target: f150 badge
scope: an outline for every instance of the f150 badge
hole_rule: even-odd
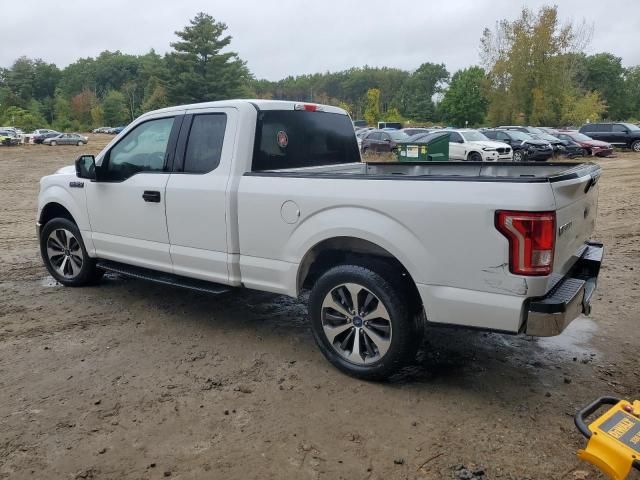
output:
[[[558,231],[558,235],[561,236],[572,227],[572,221],[569,222],[559,227]]]

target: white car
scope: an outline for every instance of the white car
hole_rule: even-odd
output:
[[[450,132],[450,136],[449,153],[450,159],[468,161],[513,161],[513,152],[511,146],[505,143],[493,141],[488,138],[479,131],[472,129],[458,129],[456,130],[448,129],[443,131]]]
[[[249,288],[296,297],[308,290],[310,325],[319,350],[339,369],[363,379],[387,378],[414,357],[426,324],[445,324],[540,336],[558,335],[580,313],[589,313],[604,247],[589,240],[595,224],[600,166],[589,163],[495,165],[458,162],[362,163],[349,114],[335,106],[264,100],[230,100],[167,108],[147,113],[130,124],[97,155],[81,155],[74,164],[41,179],[37,218],[40,251],[46,268],[57,281],[70,287],[96,283],[105,271],[217,294],[237,288]],[[69,301],[86,301],[85,295],[69,292]]]

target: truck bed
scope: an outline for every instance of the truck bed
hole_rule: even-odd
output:
[[[530,162],[524,163],[498,162],[371,162],[369,163],[357,163],[261,171],[249,173],[248,175],[298,177],[347,178],[431,180],[490,181],[519,182],[552,182],[577,178],[598,172],[600,167],[594,163],[563,162],[559,163],[542,163]]]

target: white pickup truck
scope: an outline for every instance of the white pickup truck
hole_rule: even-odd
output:
[[[361,378],[378,379],[389,376],[414,356],[427,324],[444,324],[539,336],[557,335],[578,315],[588,313],[603,253],[603,245],[589,241],[595,224],[600,167],[589,163],[536,164],[503,162],[362,163],[349,115],[339,108],[324,105],[258,100],[233,100],[168,108],[144,114],[117,136],[98,156],[82,155],[73,167],[67,167],[41,180],[37,221],[42,258],[50,274],[63,285],[79,286],[95,282],[107,271],[217,294],[238,286],[297,297],[308,289],[311,328],[321,352],[339,369]]]

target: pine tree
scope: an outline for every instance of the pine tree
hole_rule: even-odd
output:
[[[222,51],[231,43],[231,37],[223,35],[228,26],[221,22],[216,22],[212,16],[201,12],[181,31],[175,33],[181,40],[171,44],[174,50],[167,58],[172,75],[168,85],[169,100],[175,103],[185,103],[210,101],[244,96],[248,93],[247,84],[250,74],[245,64],[235,52]]]

